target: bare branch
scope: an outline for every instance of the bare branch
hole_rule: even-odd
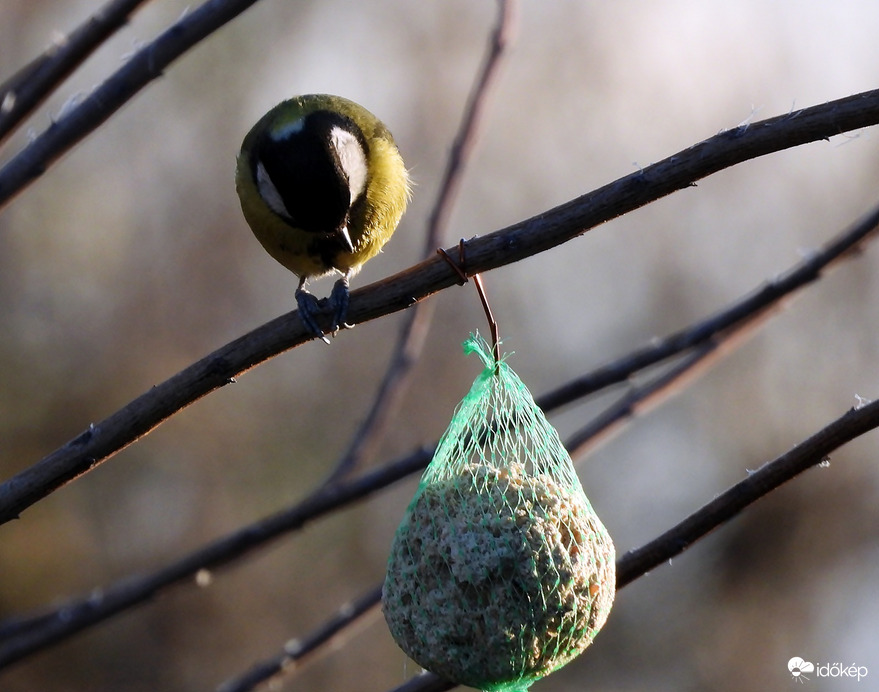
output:
[[[466,166],[472,154],[491,94],[496,83],[503,61],[514,38],[518,10],[516,0],[499,0],[499,16],[491,37],[483,68],[469,97],[463,120],[452,146],[440,188],[440,193],[429,219],[424,255],[430,257],[443,242],[451,213],[455,203]]]
[[[467,268],[470,273],[483,272],[509,264],[573,239],[597,225],[692,184],[709,174],[752,158],[879,122],[879,89],[724,132],[646,168],[545,213],[467,243]],[[90,470],[165,421],[168,417],[258,364],[312,338],[292,312],[275,319],[219,349],[155,387],[27,469],[0,485],[0,524],[17,517],[25,508]],[[441,257],[433,257],[397,274],[352,292],[348,319],[353,325],[396,312],[458,282],[458,276]],[[448,254],[457,259],[458,249],[449,249]],[[329,309],[323,315],[329,322]]]
[[[302,527],[306,521],[356,501],[408,474],[424,469],[432,454],[432,448],[420,450],[408,457],[353,481],[323,487],[299,504],[220,540],[153,575],[115,585],[102,592],[99,600],[89,597],[72,602],[55,611],[0,624],[0,641],[7,641],[0,649],[0,667],[6,654],[16,660],[146,600],[165,588],[193,578],[199,571],[213,568],[243,556],[279,535]],[[730,342],[739,342],[740,333],[762,323],[764,317],[772,313],[769,308],[805,284],[807,276],[817,277],[834,262],[854,255],[877,227],[879,213],[877,209],[771,284],[781,288],[773,294],[772,302],[750,300],[758,292],[683,332],[689,334],[704,334],[703,339],[683,344],[681,350],[692,349],[691,353],[666,372],[645,385],[634,389],[570,438],[565,444],[574,454],[582,454],[588,445],[593,446],[608,430],[651,402],[668,395],[683,378],[692,376],[694,369],[703,367],[708,359],[730,350]],[[640,349],[620,361],[649,365],[669,356],[668,345],[674,337],[655,344],[656,358],[649,358],[649,349]],[[571,401],[569,397],[542,397],[549,402],[544,409],[547,413]],[[729,322],[719,318],[724,315],[736,315],[736,320]],[[595,389],[580,389],[579,396],[586,396]],[[726,330],[716,329],[719,324],[726,324]]]
[[[748,506],[806,470],[824,462],[832,452],[848,442],[879,426],[879,400],[850,411],[787,453],[765,464],[665,533],[640,548],[626,552],[617,561],[617,590],[621,589],[684,551],[694,543],[736,515]],[[431,673],[424,673],[395,688],[392,692],[435,692],[452,689],[457,686]]]
[[[42,54],[0,85],[0,142],[4,141],[9,134],[36,108],[92,53],[120,28],[126,24],[130,15],[148,0],[112,0],[71,33],[58,39]]]
[[[633,388],[565,441],[565,445],[572,457],[583,456],[607,439],[613,431],[650,405],[666,400],[671,393],[682,390],[685,381],[691,381],[697,372],[703,370],[710,356],[718,353],[715,342],[708,341],[697,346],[665,372],[648,383]]]
[[[634,374],[690,350],[691,355],[648,384],[633,389],[569,440],[567,446],[572,455],[584,453],[586,445],[593,445],[619,424],[639,410],[643,410],[657,394],[662,394],[667,386],[681,387],[680,373],[686,373],[688,379],[705,369],[709,360],[718,356],[717,348],[725,351],[756,331],[766,319],[791,301],[804,288],[821,277],[842,260],[860,251],[879,229],[879,206],[876,209],[823,245],[785,273],[773,279],[759,289],[713,315],[684,329],[625,356],[538,398],[537,404],[545,410],[552,410],[626,380]]]
[[[516,0],[499,0],[499,12],[484,65],[476,80],[456,138],[450,152],[448,165],[428,224],[424,254],[429,257],[442,242],[462,177],[475,145],[478,130],[495,80],[511,40]],[[422,352],[434,313],[433,302],[418,303],[402,326],[391,360],[369,413],[355,434],[347,451],[330,475],[327,482],[332,482],[349,474],[373,453],[403,395],[413,368]]]
[[[27,147],[0,169],[0,208],[45,171],[66,152],[96,129],[144,87],[163,73],[164,69],[193,46],[258,1],[256,0],[208,0],[197,8],[183,16],[154,40],[136,53],[119,69],[78,104],[30,143]]]
[[[239,677],[226,681],[217,688],[217,692],[247,692],[276,676],[298,669],[309,660],[310,656],[334,643],[341,633],[349,631],[352,625],[361,621],[379,605],[383,588],[379,585],[351,602],[342,606],[336,614],[304,639],[289,641],[280,655],[258,664]]]
[[[665,533],[642,547],[628,552],[619,558],[617,566],[617,588],[621,588],[658,566],[685,551],[693,542],[706,535],[754,502],[806,470],[829,460],[829,455],[845,444],[879,426],[879,400],[851,410],[788,452],[765,464]]]
[[[268,542],[313,520],[357,500],[361,500],[403,478],[424,468],[432,455],[432,450],[420,450],[400,460],[355,479],[321,487],[304,500],[285,510],[230,534],[149,575],[130,577],[107,588],[96,590],[86,598],[74,600],[59,608],[32,618],[5,623],[0,628],[0,669],[109,617],[143,603],[170,586],[194,580],[201,573],[214,570],[264,545]]]

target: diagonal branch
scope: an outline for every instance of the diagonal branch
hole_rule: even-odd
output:
[[[476,80],[458,132],[449,155],[448,164],[428,223],[424,254],[429,255],[442,244],[464,172],[474,149],[480,124],[497,76],[512,39],[516,4],[515,0],[499,0],[498,18],[490,39],[488,52],[483,67]],[[330,475],[327,482],[332,482],[349,474],[375,451],[376,446],[399,404],[408,383],[410,375],[422,352],[434,313],[434,304],[430,302],[418,303],[403,324],[389,365],[369,413],[355,434],[347,451]]]
[[[786,453],[767,463],[699,509],[677,525],[641,548],[629,551],[618,560],[617,587],[622,588],[654,568],[682,553],[696,540],[706,535],[754,502],[806,470],[827,461],[830,454],[849,442],[879,426],[879,400],[852,409]]]
[[[879,123],[879,89],[752,124],[721,133],[690,148],[549,211],[467,243],[467,272],[478,273],[501,267],[576,238],[597,225],[649,203],[724,168],[760,156],[855,129]],[[291,318],[293,313],[281,316],[235,340],[153,388],[29,468],[0,485],[0,523],[6,522],[51,492],[87,472],[165,421],[173,414],[264,361],[310,339],[300,320]],[[407,308],[438,291],[457,284],[459,278],[443,258],[433,257],[397,274],[353,292],[347,318],[354,324],[374,319]],[[457,248],[447,251],[460,264]]]
[[[626,380],[634,374],[686,352],[687,356],[650,382],[634,388],[570,438],[566,444],[572,455],[581,454],[611,433],[613,429],[637,412],[645,409],[657,396],[664,400],[665,388],[671,386],[680,388],[682,374],[691,379],[743,339],[751,335],[770,317],[793,299],[804,288],[821,277],[841,260],[861,251],[863,247],[879,230],[879,206],[847,230],[839,234],[785,273],[767,282],[764,286],[708,318],[599,368],[538,398],[537,404],[545,410],[552,410]]]
[[[784,273],[775,277],[753,292],[713,315],[662,339],[611,362],[540,397],[537,402],[541,408],[555,408],[615,384],[626,381],[632,374],[676,355],[685,350],[704,343],[715,336],[736,327],[744,320],[751,321],[755,315],[779,309],[782,300],[794,292],[819,279],[827,269],[851,254],[860,252],[879,226],[879,206]]]
[[[199,42],[255,3],[258,0],[208,0],[197,8],[187,13],[150,43],[138,51],[120,68],[66,114],[36,138],[23,150],[0,169],[0,209],[30,183],[41,175],[66,152],[96,129],[150,82],[159,77],[169,65]]]
[[[114,33],[128,22],[129,17],[137,8],[149,0],[112,0],[96,12],[84,23],[69,34],[58,39],[44,52],[0,85],[0,142],[4,141],[9,134],[55,90],[64,79],[68,76]]]
[[[412,455],[353,481],[322,487],[301,503],[220,540],[151,575],[125,581],[100,592],[100,599],[90,597],[71,602],[56,611],[0,623],[0,663],[17,660],[151,598],[165,588],[196,578],[198,573],[242,557],[280,535],[300,528],[313,519],[357,501],[405,476],[423,470],[432,454],[431,449],[422,449]],[[635,388],[566,441],[569,450],[581,456],[587,445],[593,445],[611,429],[644,407],[680,388],[680,382],[712,359],[730,350],[730,344],[741,342],[741,335],[762,324],[771,312],[765,302],[750,303],[748,298],[684,331],[703,334],[703,341],[678,343],[680,351],[690,351],[666,372],[644,385]],[[824,245],[822,250],[808,257],[776,281],[786,292],[774,294],[773,303],[778,302],[806,283],[804,276],[818,277],[830,264],[853,255],[868,240],[868,234],[876,230],[879,214],[879,208],[848,230]],[[646,367],[659,358],[648,358],[646,349],[639,349],[619,362],[643,362]],[[669,358],[668,343],[676,340],[676,335],[654,345],[658,357]],[[304,656],[330,639],[313,635],[307,640],[313,643],[301,652]],[[721,331],[714,328],[719,324],[728,324],[720,317],[733,314],[738,316],[732,327]],[[569,402],[570,398],[555,397],[555,402],[544,406],[546,413]],[[286,651],[274,662],[287,664],[291,654]],[[270,661],[260,668],[265,673],[274,664]],[[578,396],[586,396],[594,390],[582,389]],[[331,628],[331,636],[347,625]]]
[[[489,101],[488,97],[492,92],[498,78],[502,64],[514,39],[518,9],[516,0],[498,0],[498,20],[489,42],[489,47],[483,67],[468,100],[463,119],[451,149],[440,188],[441,192],[428,220],[428,232],[423,254],[430,257],[442,243],[452,210],[457,199],[463,177],[463,173],[474,149]]]
[[[362,621],[368,614],[372,613],[381,600],[382,585],[373,588],[353,601],[342,606],[336,614],[326,622],[301,640],[294,640],[286,644],[282,653],[266,661],[258,663],[245,673],[237,678],[228,680],[217,688],[217,692],[246,692],[277,676],[300,668],[322,649],[335,642],[341,633],[350,633],[351,626]]]
[[[674,392],[679,391],[684,387],[684,380],[691,380],[708,365],[719,352],[716,341],[708,341],[693,348],[682,358],[665,372],[645,384],[633,388],[627,392],[617,401],[605,409],[567,439],[565,445],[572,457],[583,456],[600,444],[606,441],[615,430],[637,414],[646,410],[648,406],[664,401]]]
[[[669,530],[640,548],[626,552],[617,559],[617,590],[621,589],[684,551],[747,507],[783,484],[807,470],[824,462],[830,454],[851,440],[879,427],[879,400],[861,407],[853,409],[789,451],[751,473],[743,480],[737,483]],[[430,672],[414,677],[391,692],[438,692],[451,689],[457,686]]]
[[[199,579],[199,574],[216,569],[284,534],[333,511],[365,498],[401,479],[424,468],[431,457],[432,450],[420,450],[398,461],[368,473],[354,480],[322,486],[298,504],[210,543],[180,560],[147,575],[132,576],[105,589],[98,589],[88,597],[70,602],[64,607],[36,617],[5,623],[0,627],[0,669],[94,624],[149,600],[170,586]]]

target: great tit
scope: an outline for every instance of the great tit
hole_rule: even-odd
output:
[[[343,275],[334,286],[330,298],[334,308],[333,332],[344,326],[348,303],[349,280],[392,236],[408,203],[411,189],[408,174],[391,134],[379,119],[360,105],[342,97],[320,94],[299,96],[278,104],[262,117],[245,137],[237,160],[236,185],[246,223],[270,255],[300,278],[295,294],[302,321],[311,332],[329,342],[314,317],[319,309],[317,299],[304,289],[309,279],[337,272]]]

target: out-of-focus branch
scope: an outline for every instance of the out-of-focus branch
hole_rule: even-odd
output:
[[[351,602],[342,606],[335,615],[302,640],[294,640],[286,644],[282,653],[256,665],[239,677],[226,681],[217,688],[217,692],[247,692],[256,688],[261,684],[281,674],[297,670],[307,662],[309,658],[322,648],[336,643],[341,634],[351,634],[352,625],[363,621],[366,615],[370,614],[380,602],[382,589],[380,584]]]
[[[480,125],[505,55],[512,40],[517,0],[499,0],[498,17],[489,42],[489,46],[483,67],[477,77],[457,135],[451,149],[446,170],[428,223],[424,255],[429,256],[442,244],[464,172],[474,150]],[[367,458],[373,454],[402,398],[414,367],[422,352],[434,313],[434,303],[428,301],[417,304],[404,322],[390,362],[369,413],[353,437],[350,446],[330,475],[327,482],[331,482],[349,474]]]
[[[430,214],[424,252],[424,256],[431,256],[442,243],[452,210],[457,199],[465,168],[469,161],[478,138],[484,118],[485,111],[489,104],[489,98],[497,81],[503,62],[515,37],[518,0],[498,0],[498,20],[490,38],[488,50],[483,66],[468,100],[463,119],[450,151],[440,190],[440,195]]]
[[[879,400],[848,412],[785,454],[765,464],[669,530],[640,548],[627,552],[617,559],[617,591],[681,553],[754,502],[806,470],[822,463],[834,451],[851,440],[879,427]],[[436,692],[452,689],[457,686],[431,673],[426,673],[413,678],[391,692]]]
[[[116,584],[101,592],[101,598],[87,597],[69,603],[56,610],[36,616],[0,623],[0,666],[7,655],[9,661],[17,660],[138,604],[175,584],[195,578],[198,573],[241,557],[283,533],[301,528],[307,521],[352,503],[403,477],[423,470],[432,455],[432,448],[422,450],[358,479],[321,488],[300,504],[219,540],[169,567],[150,575]],[[689,352],[665,372],[647,383],[635,388],[567,440],[565,445],[576,455],[605,437],[607,432],[645,406],[680,389],[680,383],[719,354],[728,352],[741,338],[772,313],[764,302],[751,303],[746,299],[692,327],[687,332],[705,334],[701,342],[679,342],[680,350]],[[773,300],[780,301],[805,284],[787,279],[803,275],[808,265],[817,277],[826,267],[842,258],[854,256],[853,250],[862,246],[879,221],[879,208],[772,283],[784,286],[787,293],[778,293]],[[349,625],[336,619],[306,639],[313,643],[302,653],[311,656],[330,637],[320,638],[320,632],[330,631],[333,637]],[[296,655],[286,651],[259,669],[265,674],[272,665],[302,664]],[[719,331],[708,327],[718,324],[718,315],[738,314],[732,327]],[[662,358],[669,358],[668,338],[653,345]],[[632,362],[645,357],[648,349],[640,349],[620,361]],[[544,410],[548,413],[571,400],[556,397]],[[749,304],[750,313],[740,312],[738,306]],[[585,396],[593,390],[580,390],[579,396]],[[657,359],[645,358],[648,365]]]
[[[55,40],[47,50],[0,85],[0,143],[37,107],[55,90],[58,85],[115,32],[127,23],[129,17],[137,8],[149,0],[111,0],[74,31]]]
[[[879,223],[879,208],[830,241],[762,290],[755,292],[715,315],[653,345],[630,354],[613,366],[601,368],[591,377],[580,378],[573,383],[540,398],[545,412],[559,408],[575,399],[584,397],[618,381],[604,379],[608,372],[625,373],[623,379],[637,371],[685,351],[689,351],[664,372],[645,383],[635,387],[567,439],[564,444],[573,457],[582,456],[607,439],[610,434],[637,413],[666,399],[720,357],[739,345],[745,337],[756,331],[779,306],[783,297],[787,303],[795,292],[820,277],[827,268],[862,248]],[[281,672],[284,665],[290,665],[289,656],[285,653],[269,660],[257,667],[264,677],[258,678],[251,672],[236,681],[235,692],[244,692],[255,688],[257,684]],[[447,685],[435,689],[448,689],[452,686],[438,678],[430,684]],[[406,684],[421,685],[429,682],[419,678]],[[374,606],[378,606],[380,594],[377,588],[374,592]],[[313,634],[308,641],[323,645]],[[333,618],[332,623],[341,630],[338,619]],[[313,659],[315,651],[310,647],[307,653]],[[603,386],[593,386],[600,381]],[[241,684],[246,679],[249,686]]]
[[[444,692],[456,688],[458,685],[443,679],[433,673],[427,672],[423,672],[400,685],[394,688],[391,692]]]
[[[684,384],[709,367],[713,362],[756,332],[768,318],[790,303],[807,286],[820,278],[843,259],[861,251],[866,243],[879,231],[879,206],[875,210],[823,245],[785,273],[771,280],[767,284],[712,316],[592,372],[540,397],[536,403],[546,410],[553,410],[617,383],[662,361],[687,353],[681,360],[653,379],[634,388],[569,438],[565,445],[573,456],[585,454],[590,448],[599,443],[629,418],[659,401],[666,401],[670,387],[680,390]]]
[[[470,274],[488,271],[552,248],[578,236],[597,225],[692,184],[697,180],[717,171],[752,158],[861,127],[879,123],[879,89],[723,132],[690,148],[549,211],[467,243],[467,269]],[[281,316],[228,344],[155,387],[27,469],[0,485],[0,523],[8,521],[52,491],[87,472],[162,423],[168,417],[263,361],[312,338],[299,320],[291,317],[296,312]],[[433,257],[397,274],[353,292],[347,318],[353,325],[399,311],[438,291],[459,283],[458,275],[443,258]],[[447,253],[459,262],[457,247]],[[332,317],[325,302],[325,324]]]
[[[583,456],[600,444],[606,441],[613,432],[637,414],[668,399],[670,395],[683,389],[686,382],[691,380],[706,367],[712,356],[719,353],[716,342],[708,342],[697,345],[678,361],[661,374],[648,382],[634,387],[623,395],[618,401],[609,406],[566,440],[565,445],[572,457]]]
[[[553,409],[615,384],[626,381],[633,373],[638,372],[712,339],[717,335],[740,327],[743,321],[751,323],[758,317],[781,308],[783,298],[786,302],[792,294],[820,278],[825,271],[850,254],[860,252],[864,243],[870,240],[879,225],[879,206],[847,229],[840,233],[786,272],[770,280],[763,286],[717,313],[682,330],[611,362],[540,397],[537,401],[539,407]]]
[[[328,513],[362,499],[425,467],[432,454],[432,450],[420,450],[398,461],[366,474],[354,480],[323,486],[294,506],[228,535],[151,574],[130,577],[107,588],[95,590],[88,597],[72,601],[50,612],[32,618],[0,624],[0,669],[109,617],[146,601],[173,585],[198,579],[199,575],[214,570],[284,534]]]
[[[171,63],[199,42],[255,3],[258,0],[207,0],[197,8],[187,13],[150,43],[139,50],[118,70],[31,142],[28,146],[4,165],[0,172],[0,208],[44,172],[66,152],[96,129],[144,87],[162,74]]]
[[[879,426],[879,400],[852,409],[786,453],[765,464],[665,533],[640,548],[629,551],[619,558],[617,566],[617,588],[621,588],[686,550],[693,542],[706,535],[754,502],[806,470],[828,460],[829,455],[845,444]]]

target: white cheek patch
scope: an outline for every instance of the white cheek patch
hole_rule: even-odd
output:
[[[281,196],[261,161],[257,163],[256,172],[256,180],[259,193],[268,206],[276,213],[285,218],[291,218]]]
[[[341,167],[348,179],[351,201],[356,200],[365,190],[367,179],[367,166],[366,155],[358,139],[350,132],[339,127],[333,127],[330,133],[330,141],[338,156]]]

